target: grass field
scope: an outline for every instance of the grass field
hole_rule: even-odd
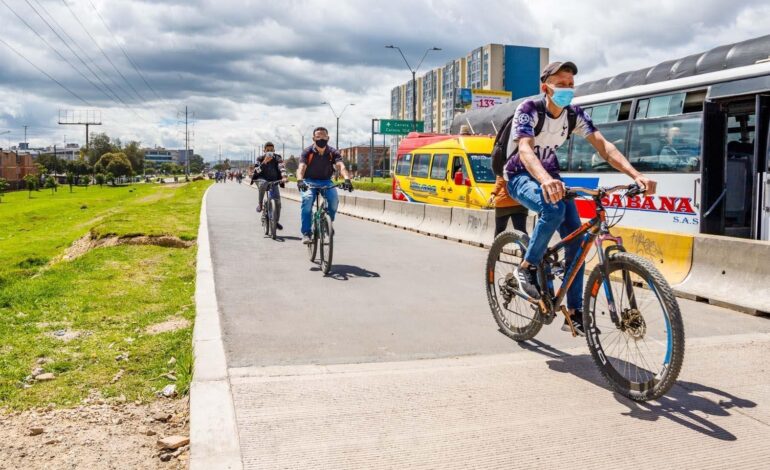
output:
[[[64,406],[76,405],[95,390],[105,397],[124,395],[127,400],[153,400],[156,391],[173,382],[182,394],[188,389],[190,380],[192,323],[194,319],[195,248],[166,248],[146,245],[121,245],[93,249],[71,261],[61,260],[61,255],[75,241],[88,234],[92,237],[147,235],[167,235],[193,241],[197,234],[201,197],[210,182],[202,181],[183,185],[148,185],[78,188],[71,194],[63,186],[54,196],[49,191],[33,193],[33,199],[27,199],[27,192],[8,193],[0,204],[0,407],[21,409],[53,403]],[[28,375],[37,367],[56,375],[52,381],[29,380]],[[168,320],[174,328],[154,334]]]

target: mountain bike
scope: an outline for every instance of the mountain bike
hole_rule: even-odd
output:
[[[278,202],[276,198],[271,197],[272,188],[282,182],[279,180],[277,181],[263,183],[264,185],[264,189],[263,200],[261,201],[262,209],[262,215],[261,220],[265,235],[275,240],[277,231],[277,225],[278,221],[276,215],[278,213],[277,208]]]
[[[558,312],[564,314],[574,337],[576,332],[563,301],[570,286],[574,281],[593,244],[598,260],[585,282],[583,324],[588,345],[594,361],[613,390],[635,401],[645,401],[661,397],[674,385],[683,363],[684,351],[684,329],[678,303],[670,286],[654,265],[647,260],[624,249],[621,237],[613,236],[609,231],[619,220],[609,223],[604,205],[609,194],[625,191],[622,197],[634,198],[644,193],[636,184],[626,186],[594,189],[576,187],[566,188],[566,199],[591,197],[596,207],[596,215],[562,240],[548,248],[537,270],[537,278],[542,298],[534,300],[520,289],[513,271],[523,260],[529,241],[528,235],[518,232],[503,232],[496,237],[489,251],[485,275],[485,284],[490,308],[501,331],[516,341],[524,341],[534,338],[543,326],[552,323]],[[575,259],[567,266],[563,254],[568,243],[579,243]],[[554,283],[557,279],[562,282],[554,293]]]
[[[331,268],[333,252],[333,241],[334,233],[332,221],[329,214],[325,194],[326,190],[342,187],[338,184],[327,186],[320,186],[307,184],[309,189],[318,189],[320,192],[315,199],[315,207],[312,218],[311,235],[311,243],[307,245],[309,260],[314,263],[318,254],[321,269],[324,275],[328,274]]]

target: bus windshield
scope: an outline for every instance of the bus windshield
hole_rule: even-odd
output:
[[[490,154],[468,154],[470,165],[474,178],[477,183],[495,183],[495,176],[492,169],[492,160]]]

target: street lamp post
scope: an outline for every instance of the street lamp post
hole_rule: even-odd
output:
[[[329,102],[324,101],[320,104],[325,104],[329,106],[336,119],[336,142],[335,144],[338,150],[339,148],[339,121],[341,117],[345,111],[349,106],[354,106],[354,103],[350,103],[346,105],[338,115],[332,106]]]
[[[413,131],[417,131],[416,120],[417,122],[416,105],[417,96],[416,89],[416,73],[429,52],[443,50],[437,47],[428,48],[423,55],[415,69],[412,68],[400,48],[400,47],[392,45],[387,45],[385,48],[398,50],[408,68],[412,74],[412,98],[413,96],[412,111]]]

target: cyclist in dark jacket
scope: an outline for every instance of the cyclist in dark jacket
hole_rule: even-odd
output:
[[[259,189],[259,196],[257,212],[262,212],[262,203],[268,183],[280,181],[282,186],[288,180],[287,175],[283,160],[281,155],[275,154],[273,143],[267,142],[264,146],[265,153],[257,158],[252,177],[252,183],[256,182]],[[280,193],[278,185],[271,185],[269,197],[276,201],[276,208],[274,216],[277,222],[280,218],[281,202],[280,197]],[[282,230],[280,223],[276,224],[278,230]]]

